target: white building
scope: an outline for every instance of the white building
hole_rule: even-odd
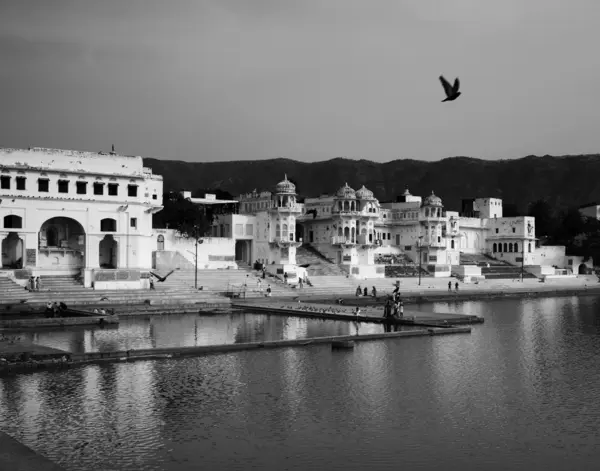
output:
[[[87,287],[92,285],[142,287],[152,263],[152,253],[155,242],[152,237],[152,214],[162,210],[163,177],[153,175],[151,169],[145,168],[141,157],[54,149],[33,148],[28,150],[14,149],[0,149],[0,236],[2,243],[2,270],[17,270],[17,276],[42,275],[81,274]]]

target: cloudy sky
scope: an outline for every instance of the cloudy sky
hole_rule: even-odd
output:
[[[323,160],[339,156],[385,161],[401,158],[432,160],[461,155],[492,159],[551,154],[600,153],[600,2],[596,0],[42,0],[0,0],[0,147],[50,147],[97,151],[108,150],[113,142],[120,153],[192,161],[210,161],[286,157],[307,161]],[[463,95],[453,103],[440,103],[444,96],[438,77],[441,73],[450,80],[460,76]]]

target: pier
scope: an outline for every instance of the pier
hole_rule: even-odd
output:
[[[331,345],[338,342],[352,341],[356,342],[381,340],[466,333],[471,333],[471,328],[466,326],[460,327],[439,327],[384,333],[319,337],[298,339],[197,346],[191,347],[174,347],[117,351],[75,353],[18,341],[11,343],[4,341],[0,343],[0,376],[44,369],[61,368],[68,368],[91,363],[129,361],[173,358],[233,352],[238,351],[290,347],[303,347],[321,345]]]
[[[232,303],[232,307],[251,311],[278,315],[324,319],[344,320],[348,321],[370,323],[394,323],[402,325],[407,325],[427,327],[442,327],[483,323],[484,319],[478,316],[470,315],[410,310],[405,309],[403,318],[393,321],[383,318],[382,308],[378,306],[367,305],[360,307],[360,313],[357,317],[353,312],[355,306],[343,304],[307,303],[296,303],[292,301],[275,300],[268,302],[239,301]]]

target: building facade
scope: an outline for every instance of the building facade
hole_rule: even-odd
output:
[[[450,266],[460,264],[460,253],[487,254],[513,264],[522,263],[529,265],[534,263],[535,241],[535,220],[531,217],[502,218],[502,201],[494,198],[479,198],[465,201],[462,212],[445,210],[441,199],[433,193],[425,198],[414,196],[407,190],[395,202],[379,203],[371,191],[364,187],[356,191],[346,184],[333,195],[305,199],[304,214],[297,219],[302,226],[304,240],[338,263],[356,267],[351,273],[367,276],[378,275],[369,266],[374,264],[374,253],[405,253],[414,261],[432,267],[435,273],[444,276],[450,273]]]
[[[0,149],[0,236],[2,247],[2,269],[7,270],[24,270],[33,275],[81,274],[85,285],[114,283],[124,286],[135,287],[143,284],[143,273],[152,267],[152,215],[162,209],[163,177],[153,175],[151,169],[144,167],[142,157],[118,155],[114,153],[97,153],[39,148],[25,149]]]

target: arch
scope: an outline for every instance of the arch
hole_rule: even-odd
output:
[[[514,246],[514,252],[518,252],[517,253],[519,252],[519,248],[518,243],[515,243]]]
[[[116,232],[117,230],[117,223],[115,219],[111,218],[105,218],[100,221],[100,231],[103,232]]]
[[[508,245],[509,252],[513,252],[513,245],[514,244],[510,243]]]
[[[164,237],[162,234],[157,236],[157,250],[159,251],[163,251],[164,249]]]
[[[117,268],[118,264],[118,244],[112,235],[107,235],[99,242],[99,264],[101,268],[113,269]]]
[[[532,251],[531,241],[530,243],[529,241],[528,246],[528,252],[531,253]]]
[[[81,223],[75,219],[68,217],[59,216],[48,219],[42,224],[38,233],[38,244],[39,254],[37,262],[37,266],[42,268],[63,269],[71,269],[84,267],[85,263],[86,233]]]
[[[1,263],[2,268],[18,269],[23,268],[23,258],[24,246],[23,241],[16,232],[10,232],[7,237],[2,240],[1,249],[2,254]]]
[[[503,252],[506,253],[508,252],[507,247],[508,249],[507,244],[508,243],[504,243],[503,246]]]
[[[583,275],[587,274],[588,268],[587,270],[587,266],[583,263],[581,263],[578,268],[578,273],[579,275]]]
[[[455,249],[455,242],[452,238],[451,243],[451,249]]]
[[[352,242],[355,242],[356,240],[356,229],[357,228],[353,227],[351,229],[351,238]]]
[[[349,240],[350,238],[350,229],[347,225],[344,229],[344,236],[346,240]]]
[[[3,227],[7,229],[21,229],[22,227],[22,219],[20,216],[14,215],[9,215],[4,217],[4,223]]]
[[[280,238],[281,236],[281,228],[279,224],[276,224],[276,238]]]
[[[493,243],[493,245],[492,252],[495,253],[497,252],[497,243]]]
[[[343,230],[341,226],[339,227],[338,228],[338,236],[341,237],[343,236]]]

